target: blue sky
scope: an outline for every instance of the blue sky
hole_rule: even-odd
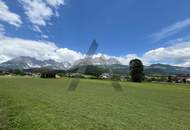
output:
[[[78,53],[80,58],[86,51],[89,45],[93,39],[96,39],[99,44],[98,53],[100,53],[106,57],[113,57],[117,58],[126,65],[130,59],[135,57],[140,58],[147,64],[156,63],[162,63],[186,66],[190,66],[189,52],[190,46],[190,7],[189,9],[190,1],[186,0],[156,0],[158,1],[149,0],[72,0],[0,0],[0,13],[7,14],[5,13],[10,13],[15,16],[4,15],[6,16],[0,16],[0,29],[1,34],[0,44],[4,46],[7,39],[14,41],[17,38],[18,43],[20,40],[29,46],[30,42],[38,42],[35,44],[47,44],[51,42],[58,52],[60,53],[55,56],[50,58],[57,60],[65,57],[69,60],[76,56],[66,57],[65,49],[70,53]],[[5,49],[0,51],[0,59],[4,61],[11,58],[15,55],[19,56],[20,54],[5,54],[3,53],[7,47],[3,47]],[[17,44],[10,43],[14,48]],[[181,52],[181,50],[186,50],[188,53]],[[35,57],[39,56],[38,51],[37,53]],[[6,40],[3,44],[2,39]],[[45,54],[41,54],[43,58]]]

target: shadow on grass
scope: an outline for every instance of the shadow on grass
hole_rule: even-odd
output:
[[[122,87],[118,81],[112,81],[112,85],[115,91],[118,92],[123,92],[123,88]]]

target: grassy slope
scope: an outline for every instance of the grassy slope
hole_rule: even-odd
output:
[[[8,129],[19,130],[84,130],[84,129],[88,130],[92,129],[97,130],[127,130],[190,130],[190,86],[184,86],[176,85],[178,86],[163,84],[158,84],[144,83],[140,84],[130,83],[122,83],[124,90],[123,92],[115,92],[111,85],[111,82],[107,81],[87,80],[82,80],[76,92],[70,92],[66,91],[69,83],[69,79],[55,79],[51,80],[43,79],[21,78],[4,78],[0,78],[0,130]]]

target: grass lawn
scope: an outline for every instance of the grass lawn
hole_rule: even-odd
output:
[[[86,80],[81,80],[80,84],[75,92],[71,92],[67,91],[70,79],[41,79],[35,78],[13,77],[0,77],[0,130],[76,130],[190,130],[190,85],[175,85],[152,83],[145,83],[137,84],[139,83],[122,82],[123,92],[115,92],[110,81]]]

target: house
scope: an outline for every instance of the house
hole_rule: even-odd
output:
[[[102,79],[111,79],[112,75],[111,77],[111,74],[107,73],[104,73],[100,75],[99,78]]]
[[[2,74],[5,75],[10,75],[11,73],[7,71],[2,71]]]
[[[41,77],[41,74],[39,73],[34,73],[33,72],[32,77]]]
[[[171,79],[177,83],[186,83],[187,81],[187,79],[190,79],[186,76],[177,76],[173,78],[174,79]]]

